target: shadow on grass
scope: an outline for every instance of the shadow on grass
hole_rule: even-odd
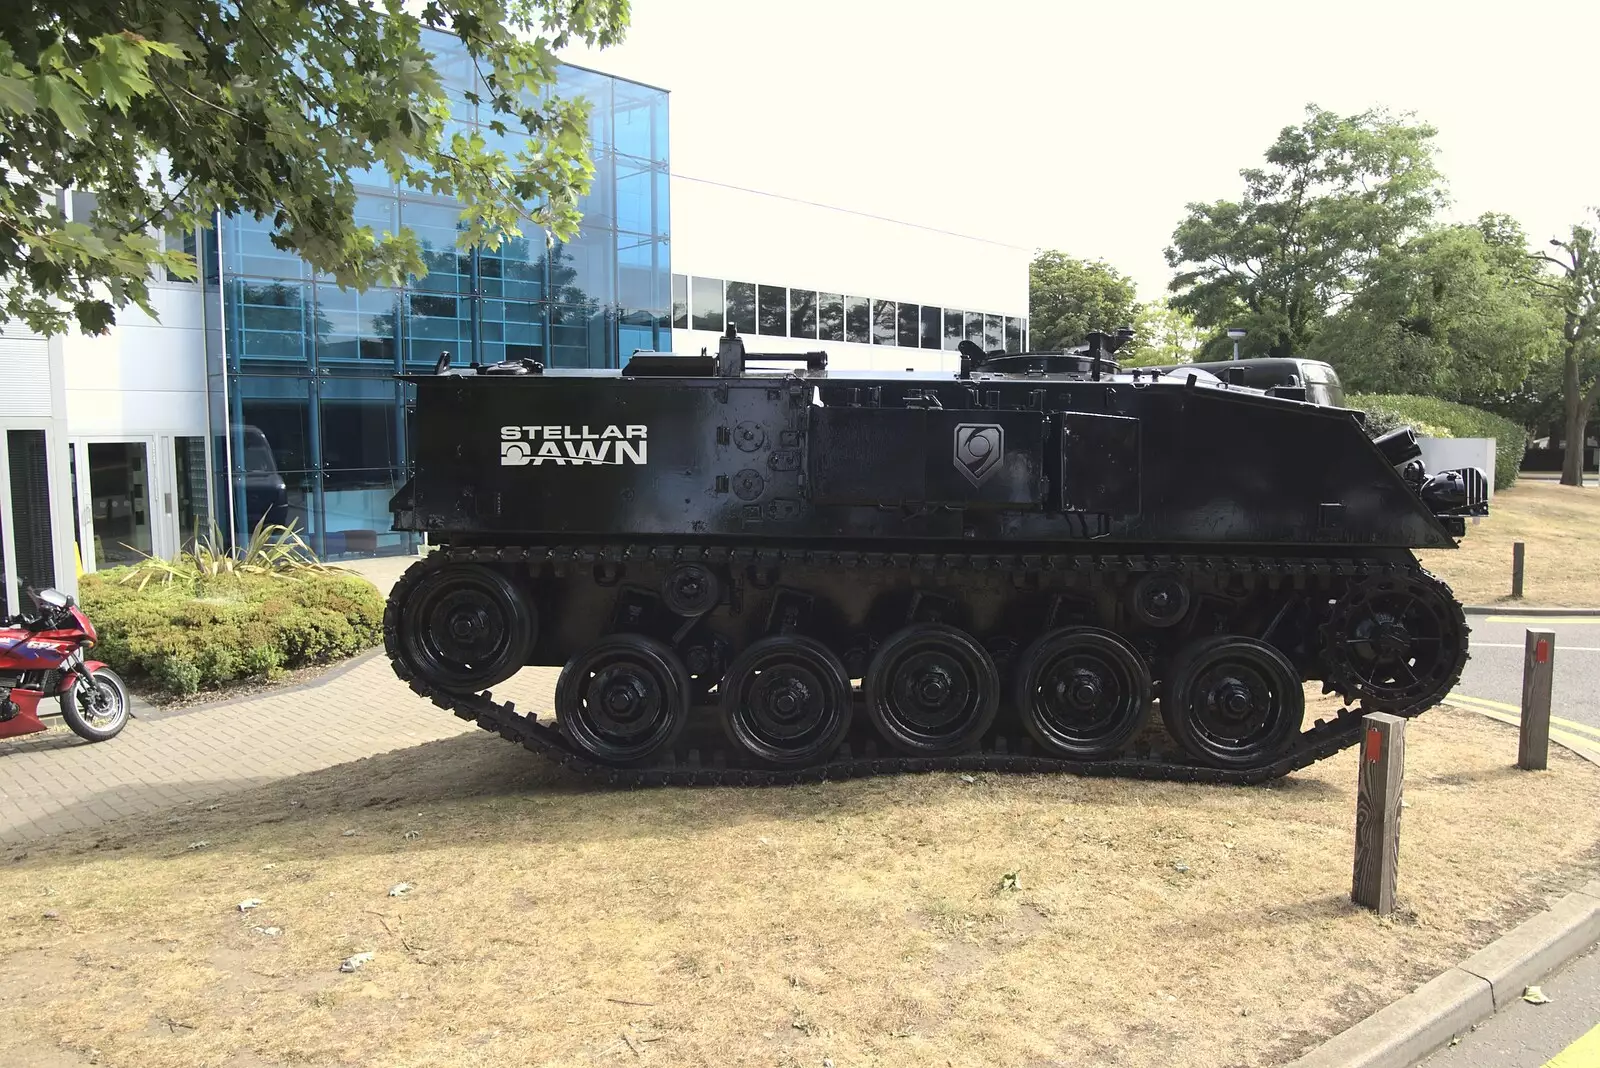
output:
[[[172,784],[112,787],[81,798],[67,809],[96,819],[108,808],[130,814],[92,830],[55,834],[7,847],[6,857],[67,858],[120,850],[150,856],[178,856],[197,842],[248,846],[250,837],[273,827],[271,837],[304,835],[308,843],[340,839],[345,828],[359,832],[339,842],[340,847],[377,851],[458,844],[463,838],[568,841],[600,841],[664,835],[691,835],[756,821],[838,819],[893,806],[905,812],[965,799],[990,804],[1043,802],[1111,808],[1156,804],[1178,811],[1218,811],[1268,800],[1316,801],[1338,791],[1324,780],[1288,778],[1253,788],[1046,775],[980,773],[972,783],[952,772],[888,776],[777,787],[671,787],[639,789],[610,785],[559,766],[486,733],[470,733],[275,781],[190,782],[181,788],[194,801],[172,807]],[[404,838],[420,821],[437,829],[420,840]]]

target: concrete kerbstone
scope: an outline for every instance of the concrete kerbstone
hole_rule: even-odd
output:
[[[1288,1068],[1407,1068],[1495,1010],[1491,985],[1480,977],[1454,967],[1293,1062]]]
[[[1600,938],[1600,898],[1579,890],[1567,895],[1547,911],[1534,917],[1458,965],[1459,969],[1482,978],[1491,984],[1496,1011],[1519,998],[1526,987],[1537,982]]]

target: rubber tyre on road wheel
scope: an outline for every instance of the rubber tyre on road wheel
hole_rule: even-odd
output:
[[[1042,634],[1018,659],[1012,699],[1024,726],[1039,744],[1053,755],[1080,760],[1099,760],[1113,757],[1123,750],[1146,721],[1154,691],[1149,669],[1141,655],[1124,639],[1112,632],[1088,627],[1068,627]]]
[[[1263,768],[1277,759],[1300,732],[1304,716],[1304,691],[1299,675],[1283,654],[1267,643],[1241,636],[1222,636],[1201,641],[1181,651],[1162,690],[1161,713],[1167,731],[1187,753],[1206,764],[1235,771]]]
[[[401,652],[410,667],[423,681],[446,692],[460,694],[474,693],[512,677],[526,664],[538,632],[534,608],[513,580],[487,565],[454,564],[425,575],[406,596],[400,614],[399,639]]]
[[[730,740],[766,763],[789,768],[825,762],[844,740],[851,726],[853,697],[849,676],[841,659],[820,642],[801,636],[776,635],[756,642],[737,655],[721,683],[721,720]]]
[[[997,669],[988,652],[974,638],[959,629],[943,624],[924,623],[911,625],[889,637],[877,650],[863,683],[869,714],[881,737],[901,753],[921,757],[948,756],[974,749],[992,724],[998,711],[1000,687]]]
[[[555,704],[558,728],[583,754],[604,765],[625,767],[644,763],[659,753],[670,750],[685,729],[689,715],[690,676],[680,657],[665,643],[642,635],[616,634],[602,639],[571,658],[557,681]]]

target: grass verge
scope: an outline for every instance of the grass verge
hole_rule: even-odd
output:
[[[1424,566],[1451,585],[1458,599],[1467,604],[1519,604],[1510,600],[1513,542],[1526,542],[1524,605],[1561,607],[1600,607],[1600,570],[1587,565],[1600,531],[1600,490],[1561,486],[1549,481],[1522,479],[1514,487],[1496,493],[1489,516],[1469,527],[1459,549],[1418,552]]]
[[[1549,773],[1516,772],[1514,732],[1478,716],[1441,707],[1410,726],[1399,913],[1386,922],[1348,904],[1356,758],[1347,752],[1266,788],[1223,788],[1059,777],[937,774],[787,788],[627,791],[598,788],[491,736],[471,734],[233,795],[220,804],[46,840],[0,869],[0,981],[19,1009],[0,1038],[0,1062],[171,1066],[636,1064],[689,1065],[1278,1065],[1447,967],[1600,869],[1600,770],[1558,750]],[[375,956],[355,973],[339,972],[341,959],[368,951]]]

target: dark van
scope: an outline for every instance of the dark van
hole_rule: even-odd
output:
[[[1346,405],[1345,392],[1335,369],[1325,362],[1298,358],[1255,358],[1236,361],[1211,361],[1160,368],[1165,371],[1189,368],[1202,370],[1225,380],[1228,372],[1243,373],[1242,386],[1258,389],[1288,386],[1303,386],[1306,390],[1306,400],[1319,405],[1342,407]]]

